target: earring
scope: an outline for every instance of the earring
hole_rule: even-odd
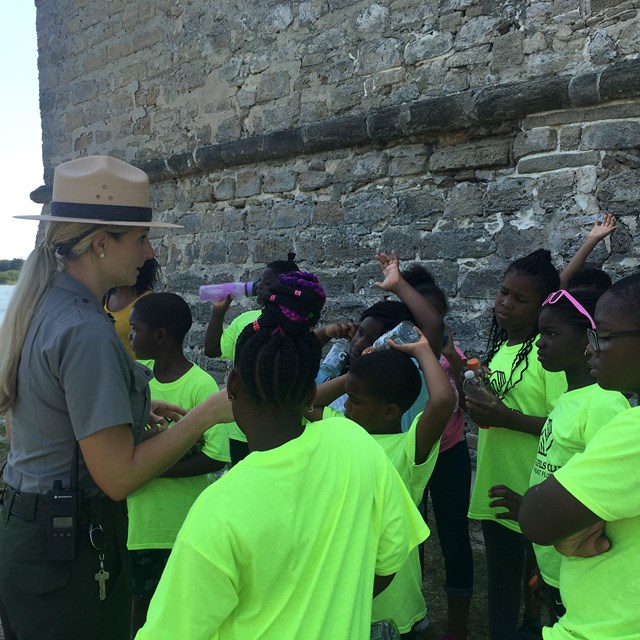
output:
[[[105,257],[105,253],[103,252],[99,254],[100,259],[101,258],[104,258]]]
[[[228,392],[227,395],[228,400],[233,400],[235,399],[235,395],[231,394],[233,393]]]
[[[305,411],[308,413],[312,413],[314,409],[314,405],[312,404],[307,404],[305,407]]]

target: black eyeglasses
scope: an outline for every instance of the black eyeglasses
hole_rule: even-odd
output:
[[[595,329],[586,329],[590,347],[595,351],[601,351],[600,343],[601,339],[603,341],[618,337],[640,337],[640,330],[631,330],[627,331],[611,332],[605,335],[599,335]]]

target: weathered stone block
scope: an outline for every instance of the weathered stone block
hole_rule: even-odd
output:
[[[476,143],[463,144],[450,147],[440,147],[435,149],[429,161],[429,169],[434,172],[443,171],[458,170],[468,168],[475,169],[481,167],[509,165],[510,140],[483,140]]]
[[[577,124],[561,127],[558,129],[559,141],[559,150],[562,151],[574,150],[579,148],[582,132],[582,125]]]
[[[259,194],[261,189],[261,181],[260,176],[255,172],[250,171],[239,173],[236,178],[236,197],[241,198],[247,197]]]
[[[301,190],[305,191],[310,190],[314,190],[326,187],[331,183],[332,178],[330,174],[325,171],[303,171],[298,176],[298,185]]]
[[[464,298],[473,298],[490,299],[494,297],[503,278],[504,269],[491,268],[493,269],[483,269],[476,271],[467,272],[462,278],[460,285],[460,295]],[[487,316],[490,322],[491,315],[487,312]]]
[[[640,122],[634,121],[610,121],[585,125],[582,137],[582,147],[588,149],[617,149],[636,148],[640,147]]]
[[[638,186],[640,183],[640,170],[630,170],[628,171],[619,173],[603,180],[598,187],[596,191],[596,196],[600,203],[602,211],[606,211],[614,214],[618,216],[630,215],[637,216],[638,212]]]
[[[264,178],[262,189],[263,193],[283,193],[294,189],[296,181],[296,176],[295,172],[285,169],[274,169],[266,172]]]
[[[636,97],[640,94],[640,60],[636,59],[617,63],[609,66],[602,73],[600,81],[600,94],[603,100],[611,100]]]
[[[541,115],[533,115],[525,118],[523,125],[523,129],[528,129],[545,126],[552,126],[577,123],[640,117],[640,101],[635,101],[631,102],[614,104],[605,104],[579,109],[569,109]]]
[[[289,74],[285,72],[279,73],[270,73],[261,75],[256,86],[256,102],[259,103],[269,102],[288,95],[290,91],[290,84],[291,80]]]
[[[370,142],[364,117],[355,115],[342,118],[337,118],[322,122],[304,125],[301,130],[304,151],[308,153],[339,148],[346,146],[359,146]]]
[[[491,68],[497,71],[508,68],[517,66],[522,64],[524,57],[523,51],[524,37],[524,31],[516,30],[497,37],[493,41],[493,45],[491,53]]]
[[[526,155],[548,151],[555,149],[558,143],[556,130],[546,127],[542,127],[534,129],[520,132],[515,139],[513,146],[513,154],[515,161]]]
[[[478,93],[475,100],[475,112],[478,118],[482,121],[517,119],[533,113],[561,109],[568,107],[570,103],[568,93],[568,80],[561,77],[553,77],[494,88],[481,89]]]
[[[596,151],[588,151],[586,152],[569,152],[539,155],[541,156],[523,158],[518,163],[517,168],[519,173],[524,174],[551,171],[572,167],[578,167],[588,165],[599,165],[601,158],[600,152]]]
[[[510,179],[493,182],[487,185],[484,200],[484,209],[485,213],[491,215],[499,213],[509,215],[526,209],[531,205],[532,197],[532,191],[534,187],[534,180],[526,178],[510,178]]]
[[[423,236],[420,242],[419,254],[425,259],[448,259],[455,260],[461,258],[478,258],[487,256],[495,251],[495,243],[490,239],[482,236],[477,229],[468,228],[428,233]]]
[[[415,64],[416,62],[443,55],[451,49],[453,42],[453,38],[450,32],[432,32],[425,35],[419,35],[405,46],[404,53],[404,59],[406,64]]]
[[[344,212],[342,206],[339,202],[319,202],[315,204],[311,217],[311,224],[316,225],[321,227],[324,226],[328,227],[341,224],[344,220]]]
[[[458,51],[447,58],[446,64],[448,68],[465,67],[476,65],[480,65],[488,63],[490,59],[491,45],[485,44]]]
[[[465,220],[470,217],[482,215],[483,207],[483,201],[485,188],[475,183],[464,182],[457,185],[449,192],[444,210],[444,216],[460,221]]]
[[[265,264],[276,259],[282,259],[291,251],[294,244],[293,238],[280,234],[276,236],[271,235],[261,234],[261,237],[249,241],[249,250],[252,262]]]
[[[223,179],[216,184],[214,188],[214,195],[217,200],[229,200],[235,198],[235,180],[229,177]]]

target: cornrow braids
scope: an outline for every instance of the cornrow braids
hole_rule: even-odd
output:
[[[551,260],[551,253],[545,249],[539,249],[512,262],[506,270],[504,275],[514,271],[531,278],[538,287],[544,299],[551,293],[559,289],[560,285],[559,275]],[[492,379],[492,387],[497,396],[502,399],[521,381],[528,367],[528,357],[532,350],[538,334],[537,318],[532,330],[522,343],[513,361],[509,375],[505,380],[498,380]],[[508,338],[506,330],[499,326],[494,312],[487,345],[487,354],[482,362],[487,366]],[[521,367],[518,378],[514,381],[515,373]]]
[[[313,273],[293,272],[281,276],[269,295],[262,313],[254,323],[246,327],[240,335],[236,346],[235,369],[257,404],[270,404],[278,406],[301,402],[313,383],[320,363],[321,344],[312,330],[319,318],[326,299],[324,291]]]

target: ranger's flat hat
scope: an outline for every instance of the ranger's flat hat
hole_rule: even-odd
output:
[[[63,163],[57,166],[54,172],[53,191],[49,215],[34,215],[14,216],[15,218],[45,221],[90,223],[100,225],[181,228],[181,225],[152,221],[152,212],[149,200],[149,180],[145,172],[121,160],[108,156],[97,155],[85,157]]]

